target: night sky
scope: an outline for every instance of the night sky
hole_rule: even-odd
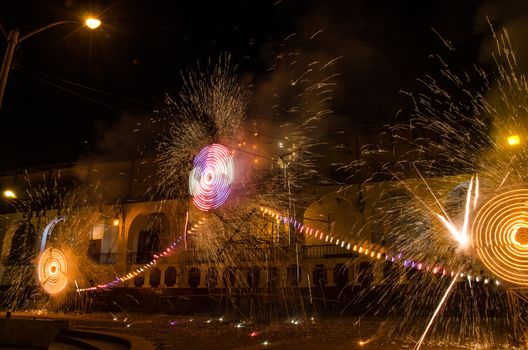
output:
[[[244,1],[27,1],[1,1],[0,20],[8,31],[17,27],[23,34],[55,21],[80,18],[88,12],[97,15],[104,23],[97,31],[91,31],[76,24],[62,25],[38,34],[21,43],[16,52],[0,114],[2,128],[0,170],[72,162],[88,156],[112,157],[115,144],[109,140],[120,134],[119,140],[126,140],[137,121],[148,121],[153,111],[159,107],[166,93],[174,95],[179,89],[181,71],[224,53],[230,53],[241,75],[251,80],[255,87],[254,99],[260,99],[260,86],[270,79],[267,71],[273,56],[270,48],[292,33],[309,36],[319,30],[324,32],[304,49],[329,57],[343,56],[338,65],[339,77],[336,95],[331,107],[338,115],[347,115],[353,126],[388,123],[400,110],[408,107],[409,101],[399,90],[412,91],[419,88],[418,78],[438,71],[429,55],[447,50],[435,32],[452,42],[456,50],[448,53],[456,68],[466,69],[476,63],[487,64],[491,36],[484,16],[489,16],[494,25],[507,27],[521,58],[528,47],[525,41],[527,6],[524,1],[337,1],[278,0]],[[7,43],[3,39],[0,45],[2,56]],[[250,109],[249,113],[258,113],[258,109]]]

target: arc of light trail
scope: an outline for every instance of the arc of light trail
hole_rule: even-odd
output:
[[[413,349],[414,350],[419,350],[431,326],[443,304],[444,304],[456,281],[460,273],[456,273],[452,281],[439,303],[428,324],[422,335],[417,343]]]
[[[430,192],[434,199],[437,204],[446,217],[448,217],[448,216],[445,210],[436,196],[423,176],[422,175],[416,166],[414,162],[413,161],[413,166],[423,183],[425,184],[429,192]],[[433,212],[435,212],[432,210],[426,205],[427,208]],[[419,197],[415,195],[418,199]],[[421,199],[420,201],[423,203],[423,202]]]
[[[92,287],[84,288],[78,288],[77,286],[76,292],[82,292],[101,289],[112,288],[118,284],[122,282],[127,281],[131,279],[141,273],[151,268],[156,265],[159,258],[167,256],[173,253],[176,248],[181,240],[186,238],[185,234],[187,231],[189,212],[188,210],[186,213],[186,219],[184,235],[177,238],[175,241],[168,245],[166,249],[164,249],[162,253],[154,255],[150,262],[143,265],[135,270],[128,273],[120,277],[118,276],[113,280],[109,282]],[[193,230],[194,228],[190,229]]]
[[[426,263],[419,262],[403,258],[401,253],[390,257],[386,251],[384,251],[382,247],[378,246],[374,243],[367,241],[362,241],[362,243],[345,240],[340,241],[336,239],[336,244],[346,249],[365,254],[365,256],[380,259],[384,253],[385,255],[385,259],[392,262],[401,261],[404,267],[416,267],[417,270],[422,271],[429,271],[434,274],[441,273],[442,277],[450,274],[452,278],[456,273],[453,271],[448,271],[442,266],[434,264],[430,265]],[[285,217],[271,209],[260,207],[261,212],[265,215],[267,215],[278,222],[287,223],[293,223],[295,228],[299,233],[303,233],[305,236],[314,234],[314,229],[307,225],[302,224],[292,217]],[[331,244],[335,237],[324,233],[324,231],[316,230],[314,237],[323,240],[323,236],[326,236],[325,242],[328,237]],[[490,279],[485,277],[482,281],[486,284],[489,283]],[[499,280],[495,278],[495,283],[499,285]],[[474,281],[479,282],[478,276]],[[472,276],[468,274],[468,281]]]
[[[468,230],[469,222],[469,216],[471,209],[471,203],[473,188],[473,182],[474,178],[472,176],[470,182],[466,196],[466,200],[463,225],[461,229],[459,230],[455,227],[449,218],[438,213],[435,213],[440,220],[449,231],[454,238],[464,247],[468,246],[469,240]],[[475,208],[477,204],[478,196],[478,178],[477,176],[475,187],[475,194],[473,200],[473,208]]]
[[[475,187],[474,196],[473,209],[475,209],[477,205],[479,192],[479,180],[478,175],[476,176]]]
[[[511,171],[512,170],[508,171],[501,182],[499,186],[499,188],[502,187],[509,175]]]
[[[187,209],[186,213],[184,229],[184,249],[187,250],[187,233],[189,217],[189,212]]]
[[[413,166],[423,183],[424,183],[442,212],[445,214],[443,215],[439,214],[434,210],[419,196],[408,186],[395,174],[393,172],[392,174],[397,180],[401,182],[406,189],[428,210],[432,213],[434,213],[448,229],[451,232],[458,232],[452,223],[448,215],[445,210],[425,179],[420,172],[416,167],[413,162]]]
[[[444,215],[436,212],[411,189],[406,185],[403,186],[414,195],[422,205],[431,212],[435,214],[453,236],[464,248],[469,244],[469,236],[467,233],[467,229],[469,221],[469,209],[471,198],[471,193],[473,185],[473,177],[471,178],[466,200],[466,208],[464,218],[464,222],[461,233],[451,221],[445,210],[432,190],[417,168],[413,162],[413,166],[421,179],[437,203]],[[478,197],[478,193],[474,199],[473,205],[476,206]],[[394,173],[393,175],[400,181],[401,181]],[[477,191],[478,189],[478,176],[477,178]]]
[[[44,252],[47,241],[49,235],[50,236],[55,225],[62,221],[65,221],[66,217],[64,216],[57,216],[50,221],[43,231],[42,237],[41,241],[40,252]]]

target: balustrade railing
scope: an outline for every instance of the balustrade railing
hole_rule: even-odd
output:
[[[358,256],[358,254],[352,251],[340,246],[329,244],[331,245],[309,245],[303,246],[303,259],[314,259],[337,258],[348,258]]]
[[[102,253],[98,254],[91,254],[89,255],[91,259],[100,264],[116,264],[118,255],[117,253]]]

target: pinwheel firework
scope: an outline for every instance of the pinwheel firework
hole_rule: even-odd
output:
[[[208,211],[220,207],[227,199],[230,193],[231,185],[234,179],[234,164],[232,156],[227,148],[219,144],[213,144],[202,149],[194,160],[193,167],[189,177],[189,186],[190,192],[193,197],[193,202],[196,207],[203,211]]]
[[[68,264],[65,256],[59,249],[53,248],[47,248],[40,256],[37,269],[39,282],[42,287],[48,294],[54,295],[63,291],[68,284],[68,278],[67,274],[68,268]]]

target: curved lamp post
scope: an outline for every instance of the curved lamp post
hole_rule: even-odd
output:
[[[1,28],[4,35],[7,39],[8,44],[0,72],[0,107],[1,109],[4,92],[10,70],[14,52],[17,46],[23,41],[34,35],[53,27],[64,24],[73,23],[80,23],[77,21],[68,21],[61,21],[55,22],[37,29],[25,35],[21,36],[19,30],[12,30],[8,33],[2,28]],[[91,30],[98,28],[101,24],[101,20],[94,18],[87,18],[84,23]]]

